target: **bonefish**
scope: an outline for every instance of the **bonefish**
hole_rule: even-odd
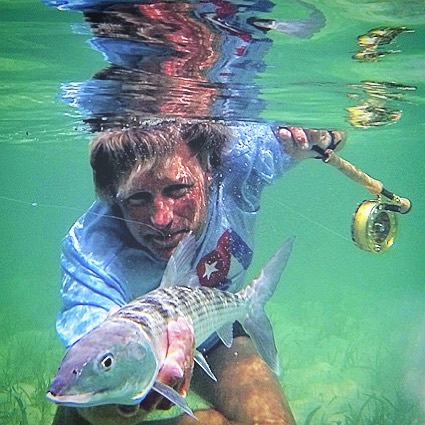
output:
[[[292,248],[293,238],[289,238],[277,251],[255,279],[244,289],[237,293],[222,291],[218,289],[200,286],[192,262],[195,255],[195,239],[190,234],[178,246],[169,261],[159,288],[136,299],[108,316],[106,320],[71,346],[65,355],[47,393],[47,398],[58,404],[80,407],[87,407],[108,404],[136,405],[153,389],[180,407],[188,414],[192,414],[184,398],[171,388],[156,380],[166,355],[167,343],[165,335],[168,323],[182,316],[193,328],[196,347],[200,346],[209,336],[216,332],[225,345],[230,347],[233,339],[232,324],[238,320],[252,340],[259,353],[275,373],[279,374],[279,363],[271,325],[263,309],[274,291],[288,260]],[[200,352],[195,351],[195,361],[214,379],[214,375]]]

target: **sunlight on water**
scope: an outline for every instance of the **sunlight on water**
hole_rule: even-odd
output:
[[[0,424],[51,424],[54,407],[43,395],[64,351],[55,337],[54,322],[59,306],[59,243],[75,220],[88,208],[94,198],[87,152],[90,128],[106,128],[126,121],[137,122],[151,116],[178,115],[183,101],[193,118],[213,117],[223,119],[264,120],[299,126],[346,129],[349,142],[340,155],[383,183],[386,188],[413,201],[412,212],[399,217],[400,227],[395,245],[386,253],[375,254],[359,250],[351,241],[351,218],[359,203],[374,196],[321,160],[307,160],[265,192],[256,235],[258,247],[250,274],[252,278],[288,234],[297,234],[296,246],[282,282],[267,309],[273,322],[283,368],[282,384],[299,425],[333,424],[424,425],[425,349],[424,239],[423,144],[425,105],[424,67],[425,7],[422,1],[286,1],[252,15],[255,53],[241,69],[224,51],[205,50],[205,37],[216,37],[213,44],[240,52],[250,46],[246,33],[225,42],[219,37],[225,21],[211,21],[210,10],[199,8],[192,18],[195,24],[203,15],[209,25],[199,25],[191,57],[182,45],[176,62],[165,42],[159,55],[148,42],[144,47],[145,62],[127,45],[128,58],[119,57],[118,44],[102,38],[93,40],[93,32],[105,30],[95,13],[87,24],[81,12],[66,10],[66,2],[57,2],[61,10],[28,0],[2,2],[0,34],[2,83],[0,89],[0,137],[2,185],[0,192],[2,293],[0,320]],[[154,7],[176,7],[180,14],[187,4],[168,2]],[[116,90],[123,94],[118,106],[110,102]],[[165,56],[170,58],[163,74],[157,73]],[[123,60],[136,60],[138,69],[130,68]],[[309,21],[302,33],[294,22]]]

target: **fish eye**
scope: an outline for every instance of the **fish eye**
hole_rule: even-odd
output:
[[[105,370],[109,370],[112,366],[114,361],[114,358],[112,354],[110,353],[106,353],[100,360],[100,365],[102,365]]]

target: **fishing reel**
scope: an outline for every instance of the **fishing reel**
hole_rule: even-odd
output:
[[[387,250],[393,245],[398,229],[398,214],[403,214],[409,212],[411,207],[410,201],[404,198],[400,198],[394,195],[397,200],[390,202],[385,202],[382,196],[378,195],[377,199],[365,200],[359,205],[354,214],[352,223],[351,232],[353,242],[362,250],[379,253]]]
[[[313,149],[320,154],[322,160],[326,163],[332,165],[347,176],[369,190],[372,194],[377,195],[377,199],[365,200],[359,205],[354,214],[351,229],[352,240],[359,248],[366,251],[378,253],[387,251],[393,245],[398,229],[398,214],[405,214],[411,210],[411,202],[406,198],[402,198],[385,189],[380,181],[374,179],[357,168],[352,164],[338,156],[332,149],[324,150],[317,146],[313,146]],[[389,201],[384,201],[385,197]]]

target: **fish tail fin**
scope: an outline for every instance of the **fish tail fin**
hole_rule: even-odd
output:
[[[289,237],[272,257],[261,271],[257,277],[245,290],[241,291],[241,295],[250,299],[250,310],[248,315],[242,324],[245,330],[251,338],[259,353],[274,372],[278,375],[280,374],[280,369],[276,347],[271,324],[265,313],[265,305],[273,294],[289,259],[295,237]]]

